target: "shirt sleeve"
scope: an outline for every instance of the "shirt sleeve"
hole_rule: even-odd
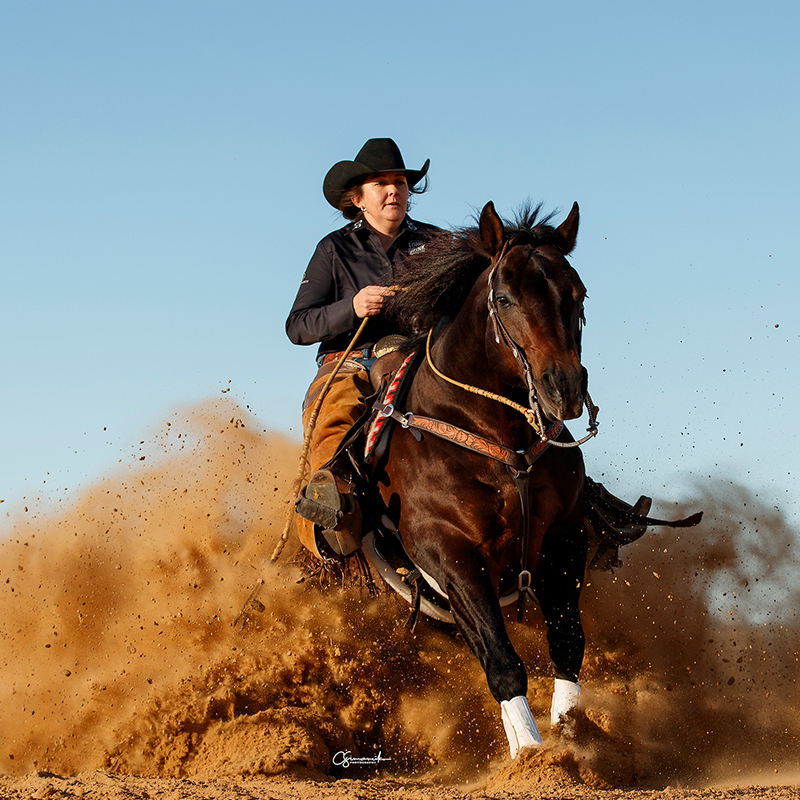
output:
[[[352,302],[352,297],[337,298],[337,286],[334,278],[333,247],[323,239],[318,245],[308,265],[292,308],[286,322],[287,337],[296,345],[309,345],[328,340],[344,333],[355,330],[358,321]]]

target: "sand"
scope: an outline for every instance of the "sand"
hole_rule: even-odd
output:
[[[546,720],[552,684],[541,623],[534,609],[523,626],[508,621],[512,637],[530,672],[529,700],[547,740],[543,748],[510,761],[499,715],[477,664],[451,629],[423,620],[413,636],[402,626],[408,610],[393,596],[372,597],[355,585],[322,590],[298,568],[292,543],[274,568],[265,566],[282,530],[299,449],[296,442],[259,428],[255,419],[229,400],[173,410],[143,441],[134,459],[67,501],[28,500],[4,517],[0,545],[0,797],[353,798],[560,797],[800,797],[800,739],[798,537],[779,511],[730,481],[699,485],[695,502],[707,513],[700,528],[682,532],[655,531],[623,551],[624,565],[613,573],[591,574],[582,601],[588,648],[582,677],[585,706],[572,741],[550,734]],[[252,588],[263,575],[262,611],[240,629],[232,626]]]

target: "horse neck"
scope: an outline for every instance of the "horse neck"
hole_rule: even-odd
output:
[[[443,371],[451,377],[461,382],[480,381],[482,388],[490,388],[485,385],[486,380],[493,381],[494,374],[489,363],[485,345],[486,329],[488,322],[487,291],[482,275],[476,283],[460,310],[444,328],[434,344],[433,348],[436,353],[435,364],[439,358],[446,367]]]
[[[436,367],[450,378],[463,384],[508,398],[513,391],[501,379],[486,352],[486,337],[493,334],[486,329],[490,324],[487,302],[487,290],[482,276],[459,312],[440,334],[432,348],[432,360]],[[476,433],[479,427],[486,432],[508,428],[511,436],[518,428],[525,430],[525,424],[521,416],[496,400],[472,393],[446,381],[429,370],[430,385],[428,383],[427,399],[448,415],[448,420],[458,424],[452,415],[463,417],[462,423],[470,422]],[[524,398],[516,397],[520,401],[525,402]]]

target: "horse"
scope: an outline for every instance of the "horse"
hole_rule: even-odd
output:
[[[578,203],[557,227],[537,209],[523,208],[515,223],[503,222],[490,201],[482,210],[477,227],[443,233],[426,242],[423,252],[409,256],[396,280],[387,312],[410,329],[428,331],[418,342],[425,352],[400,410],[381,407],[415,435],[396,427],[375,477],[382,501],[406,552],[425,580],[446,596],[453,621],[486,674],[489,691],[498,703],[512,758],[523,748],[544,743],[527,701],[527,671],[507,634],[499,596],[512,591],[521,604],[528,589],[536,595],[546,624],[549,652],[555,675],[550,721],[564,724],[581,695],[579,676],[586,645],[578,608],[587,555],[587,537],[583,522],[584,463],[579,447],[562,423],[589,411],[590,435],[596,432],[581,353],[586,288],[567,258],[575,246],[579,222]]]

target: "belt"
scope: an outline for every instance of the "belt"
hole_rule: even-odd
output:
[[[372,348],[355,349],[349,353],[347,359],[358,360],[370,359],[374,357],[374,353]],[[344,351],[323,354],[317,358],[317,366],[321,367],[329,363],[337,361],[342,357]]]

